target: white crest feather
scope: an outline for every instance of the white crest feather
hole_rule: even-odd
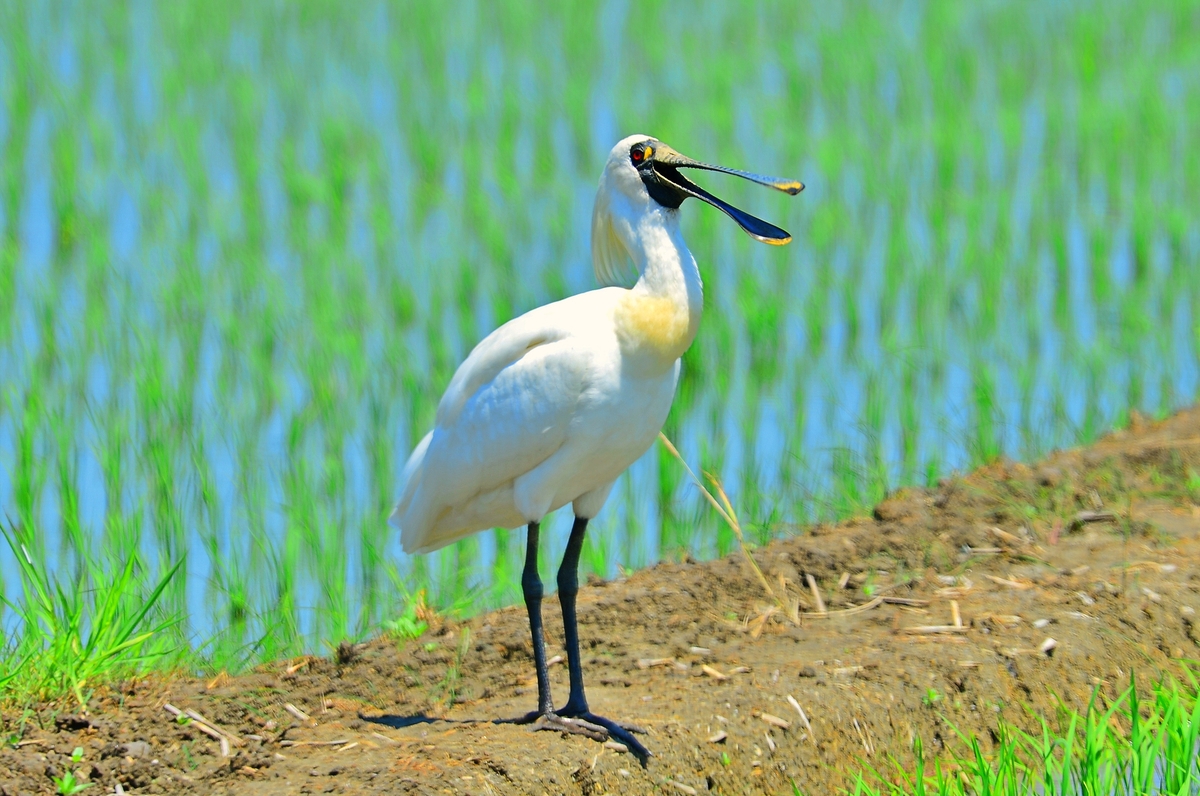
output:
[[[636,283],[639,276],[637,269],[624,244],[614,230],[610,212],[607,192],[602,189],[598,192],[593,211],[591,235],[593,268],[597,281],[604,286],[616,286],[630,288]]]

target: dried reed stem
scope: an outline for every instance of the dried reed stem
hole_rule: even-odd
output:
[[[678,459],[696,485],[734,533],[738,540],[740,548],[764,589],[778,608],[786,613],[786,605],[776,594],[751,554],[745,542],[743,533],[732,505],[718,479],[711,474],[705,473],[722,499],[720,503],[699,479],[670,440],[660,431],[659,439],[671,454]]]

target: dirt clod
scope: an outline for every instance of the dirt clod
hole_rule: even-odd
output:
[[[54,721],[55,727],[61,731],[75,731],[94,728],[98,726],[93,719],[86,716],[73,714],[64,714],[56,717]]]

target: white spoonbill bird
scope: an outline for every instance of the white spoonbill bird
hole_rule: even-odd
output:
[[[529,528],[522,587],[530,622],[538,686],[538,709],[517,721],[603,740],[611,736],[626,745],[644,763],[650,752],[630,733],[641,729],[591,714],[584,692],[575,612],[578,561],[587,524],[600,511],[619,475],[651,446],[667,417],[677,385],[681,357],[697,334],[703,305],[701,276],[681,233],[678,208],[687,197],[695,197],[720,209],[756,240],[780,246],[792,240],[786,231],[733,207],[687,179],[679,169],[690,168],[731,174],[794,195],[805,187],[798,181],[772,178],[698,162],[643,134],[623,138],[611,151],[600,180],[592,217],[592,258],[598,281],[613,285],[631,261],[640,276],[632,289],[610,285],[540,307],[504,324],[478,344],[456,372],[438,406],[435,427],[417,445],[404,468],[402,493],[390,521],[401,530],[402,547],[409,553],[428,553],[474,532],[494,527]],[[537,566],[539,524],[546,513],[572,503],[575,520],[557,578],[569,667],[570,695],[565,707],[555,711],[551,698],[541,620],[542,585]]]

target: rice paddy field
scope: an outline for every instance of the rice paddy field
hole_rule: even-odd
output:
[[[46,623],[82,616],[81,636],[111,628],[110,647],[215,671],[330,648],[408,622],[417,593],[442,609],[467,614],[517,601],[524,534],[497,529],[423,558],[406,558],[386,522],[406,454],[431,424],[437,400],[461,358],[491,329],[534,306],[594,287],[589,248],[590,209],[603,158],[620,136],[644,131],[701,160],[800,178],[809,188],[794,201],[714,176],[705,186],[794,234],[788,248],[759,247],[709,207],[684,205],[684,230],[706,283],[706,312],[665,431],[692,467],[719,477],[755,543],[860,512],[900,485],[924,485],[1002,456],[1027,460],[1194,402],[1200,385],[1200,9],[1192,2],[695,3],[660,0],[558,4],[408,3],[0,2],[0,501],[7,544],[0,547],[0,620],[11,662]],[[665,559],[714,558],[737,544],[667,450],[656,446],[623,477],[585,545],[584,568],[606,578]],[[557,561],[570,524],[565,515],[546,522],[547,553]]]

